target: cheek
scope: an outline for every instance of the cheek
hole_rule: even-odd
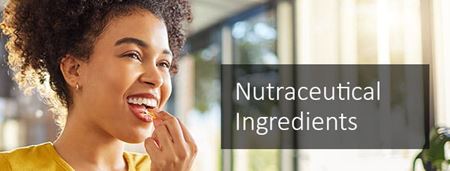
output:
[[[164,76],[164,83],[161,87],[160,89],[161,93],[161,103],[160,108],[164,108],[165,105],[170,97],[172,91],[172,87],[170,74],[166,74],[168,75]]]
[[[115,103],[119,102],[127,88],[133,83],[134,79],[134,75],[131,68],[129,66],[123,65],[119,62],[114,63],[110,62],[96,63],[96,65],[91,66],[93,69],[89,71],[91,72],[88,80],[86,80],[89,87],[85,91],[90,91],[85,94],[90,95],[89,99],[91,100],[91,103],[95,103],[103,107],[106,107],[103,105],[118,105]]]

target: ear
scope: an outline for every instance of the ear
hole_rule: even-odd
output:
[[[59,66],[65,80],[67,84],[71,87],[75,89],[75,88],[78,83],[80,87],[81,86],[80,79],[80,66],[82,65],[82,61],[79,59],[78,59],[71,55],[66,55],[61,61]]]

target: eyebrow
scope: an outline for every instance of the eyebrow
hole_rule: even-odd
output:
[[[135,38],[130,37],[126,37],[121,39],[117,41],[116,40],[115,46],[118,46],[122,44],[135,44],[139,46],[144,48],[148,48],[149,46],[145,41]],[[163,54],[169,55],[173,57],[173,55],[171,51],[167,49],[164,49],[163,52]]]
[[[117,41],[116,40],[115,46],[118,46],[122,44],[135,44],[139,46],[147,48],[148,46],[149,45],[142,40],[135,38],[130,37],[126,37],[121,39]]]

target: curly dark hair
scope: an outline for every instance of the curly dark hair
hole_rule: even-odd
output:
[[[35,88],[39,91],[44,100],[52,106],[57,117],[57,124],[64,126],[68,108],[72,102],[71,94],[59,67],[61,60],[67,55],[71,55],[80,59],[87,60],[92,52],[95,40],[104,30],[109,21],[116,17],[129,15],[138,9],[148,10],[165,23],[168,32],[170,49],[174,55],[174,64],[171,69],[171,73],[175,73],[177,68],[175,62],[180,55],[186,38],[184,30],[184,24],[192,20],[191,9],[188,0],[9,0],[3,14],[4,19],[1,25],[2,30],[9,38],[6,47],[9,53],[8,64],[15,74],[15,81],[27,92]]]

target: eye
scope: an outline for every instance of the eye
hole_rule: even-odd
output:
[[[138,52],[134,51],[126,53],[122,56],[127,57],[140,61],[142,61],[141,56]]]
[[[161,66],[168,69],[171,67],[171,63],[167,61],[163,61],[159,63],[158,66]]]

